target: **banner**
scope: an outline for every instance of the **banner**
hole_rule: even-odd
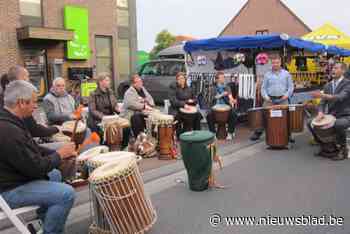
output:
[[[79,7],[71,6],[64,6],[64,21],[65,29],[72,30],[74,31],[74,41],[67,41],[67,59],[85,60],[90,58],[89,35],[89,19],[88,9]]]

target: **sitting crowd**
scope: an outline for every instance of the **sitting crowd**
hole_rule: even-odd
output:
[[[77,144],[70,142],[61,142],[38,144],[35,138],[50,137],[62,131],[62,124],[68,121],[80,121],[80,116],[75,113],[78,106],[73,97],[67,92],[64,78],[54,78],[50,91],[43,99],[43,108],[46,114],[49,126],[37,123],[33,114],[38,105],[37,89],[30,83],[28,70],[20,66],[16,66],[9,69],[8,73],[1,78],[0,113],[0,155],[0,193],[12,209],[25,206],[39,206],[38,215],[43,222],[43,229],[44,233],[56,234],[63,233],[66,220],[74,202],[75,194],[74,189],[69,185],[63,182],[60,166],[64,160],[74,157],[93,145],[86,145],[86,149],[77,148]],[[93,132],[97,132],[102,140],[98,143],[103,143],[104,133],[100,123],[105,117],[116,115],[130,121],[130,127],[123,128],[123,137],[120,150],[126,149],[132,136],[136,138],[140,133],[145,132],[148,113],[155,110],[155,103],[152,97],[143,85],[142,79],[137,75],[131,76],[130,85],[124,96],[122,107],[119,106],[117,100],[110,87],[111,80],[108,74],[102,73],[97,76],[97,89],[89,96],[87,124],[85,134],[85,139]],[[350,81],[343,78],[347,67],[341,63],[337,63],[334,68],[334,80],[327,84],[324,93],[313,93],[314,97],[322,99],[320,112],[316,118],[321,120],[325,114],[333,114],[337,119],[335,123],[336,141],[331,147],[325,144],[309,126],[315,138],[321,144],[321,151],[316,155],[326,157],[331,157],[335,160],[341,160],[347,158],[348,152],[345,129],[350,126],[350,104]],[[185,73],[178,73],[175,81],[169,88],[169,97],[171,104],[169,114],[175,116],[177,136],[186,131],[189,126],[192,130],[201,130],[202,114],[198,111],[193,112],[189,125],[185,113],[190,113],[197,105],[196,97],[192,90],[187,84]],[[206,117],[209,131],[216,133],[216,119],[211,107],[218,105],[225,105],[231,107],[228,116],[228,131],[227,140],[232,140],[235,135],[235,127],[237,123],[237,116],[236,109],[237,101],[233,96],[230,87],[225,84],[224,73],[218,72],[215,78],[215,84],[212,91],[214,97]],[[273,71],[266,75],[263,86],[266,105],[276,105],[276,99],[286,103],[293,92],[291,77],[281,67],[280,57],[273,58]],[[254,138],[259,138],[262,132],[255,132]]]

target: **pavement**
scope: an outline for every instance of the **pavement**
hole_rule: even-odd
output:
[[[158,215],[157,221],[148,234],[165,234],[228,233],[251,234],[271,233],[286,234],[350,234],[350,203],[346,201],[350,190],[350,179],[349,160],[336,162],[326,159],[313,157],[313,153],[318,148],[308,145],[309,136],[307,133],[296,136],[296,144],[289,150],[267,150],[264,142],[253,143],[248,140],[249,132],[243,126],[238,134],[242,137],[237,138],[234,143],[220,142],[219,151],[224,160],[224,170],[216,172],[218,182],[226,187],[225,189],[213,189],[202,192],[193,192],[188,189],[187,182],[187,176],[181,160],[174,161],[144,160],[141,169],[146,191],[150,196]],[[88,233],[88,228],[91,222],[88,189],[80,188],[77,201],[68,219],[66,233],[73,234],[79,234]],[[303,223],[307,225],[281,225],[286,221],[281,217],[295,218],[301,218],[302,215],[316,217],[335,215],[339,223],[343,221],[342,225],[310,225]],[[265,220],[279,219],[279,225],[237,225],[227,225],[226,222],[230,216],[248,219]],[[5,234],[16,233],[13,228],[0,232]],[[214,214],[213,219],[208,218]]]

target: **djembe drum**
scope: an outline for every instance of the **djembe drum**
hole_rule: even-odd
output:
[[[335,143],[336,141],[336,134],[334,126],[336,119],[333,115],[325,115],[321,120],[317,121],[316,117],[311,123],[312,129],[313,127],[314,132],[323,143]]]
[[[208,131],[193,131],[191,132],[187,132],[180,135],[181,152],[182,154],[183,160],[188,176],[189,188],[194,191],[202,191],[207,189],[209,185],[209,178],[211,173],[212,167],[212,152],[215,140],[215,135]]]
[[[126,234],[143,233],[149,230],[154,224],[156,222],[157,216],[149,197],[145,193],[143,183],[139,170],[137,166],[135,157],[127,157],[104,165],[95,170],[90,177],[89,181],[106,217],[112,233],[121,233]]]
[[[198,112],[198,111],[197,107],[193,106],[189,106],[189,108],[188,109],[182,108],[180,108],[180,117],[182,121],[184,131],[186,132],[194,130],[193,129],[194,121]]]
[[[212,107],[212,109],[214,116],[215,122],[216,122],[218,126],[217,133],[216,135],[218,139],[222,140],[226,139],[227,135],[227,132],[226,125],[228,122],[231,109],[232,108],[228,105],[224,104],[217,104]]]
[[[286,105],[278,105],[280,106],[275,106],[267,107],[266,110],[266,144],[272,148],[284,148],[288,145],[289,141],[288,115],[288,106]]]
[[[70,137],[66,135],[61,132],[57,132],[59,133],[54,134],[51,138],[53,142],[70,142],[71,140],[71,138]]]
[[[148,116],[148,120],[152,126],[157,131],[155,135],[156,135],[158,140],[159,154],[159,159],[170,160],[172,159],[172,153],[174,134],[174,116],[170,115],[163,114],[158,112],[154,112],[156,113],[153,113]]]
[[[293,105],[289,105],[288,113],[289,115],[289,129],[291,133],[294,133],[303,132],[304,128],[304,105],[302,104],[295,104]]]
[[[264,127],[264,116],[265,108],[263,107],[258,107],[256,108],[252,108],[248,110],[248,124],[251,130],[256,130],[265,128]]]
[[[93,172],[93,171],[102,166],[109,163],[127,158],[134,158],[137,162],[141,160],[141,157],[135,155],[134,153],[130,152],[118,151],[112,152],[104,153],[88,159],[87,164],[90,176]],[[104,214],[104,211],[98,201],[94,193],[92,193],[91,198],[93,206],[93,213],[92,215],[93,219],[93,223],[90,228],[90,233],[111,233],[110,227]]]
[[[104,140],[106,144],[110,147],[111,151],[117,150],[121,150],[122,141],[124,136],[123,135],[123,129],[129,127],[130,125],[129,121],[116,115],[112,116],[104,116],[101,122],[104,134]]]
[[[85,138],[86,132],[86,128],[87,128],[86,124],[81,121],[79,121],[77,127],[74,139],[73,140],[77,146],[83,143]],[[62,133],[67,136],[72,137],[76,121],[67,121],[62,124]]]
[[[77,166],[77,171],[83,173],[83,177],[86,178],[87,172],[87,166],[86,164],[88,160],[92,158],[101,154],[109,152],[109,148],[106,146],[96,146],[82,153],[78,156],[76,160]]]

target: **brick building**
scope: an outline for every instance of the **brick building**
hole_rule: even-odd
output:
[[[0,74],[6,73],[9,67],[17,64],[24,65],[30,72],[33,83],[37,85],[43,93],[47,90],[54,78],[60,76],[69,79],[77,78],[81,75],[94,76],[101,72],[110,72],[115,88],[120,81],[128,78],[131,73],[136,71],[137,34],[136,30],[136,0],[4,0],[0,0]]]
[[[245,4],[229,23],[220,34],[220,36],[231,35],[252,35],[261,34],[284,33],[294,36],[300,37],[312,31],[293,11],[280,0],[248,0]]]

